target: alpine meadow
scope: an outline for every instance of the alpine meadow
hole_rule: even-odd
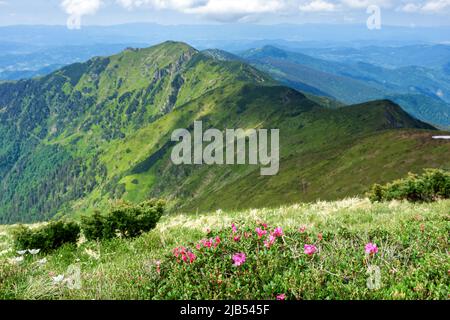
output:
[[[228,13],[213,25],[106,24],[100,13],[124,5],[132,17],[136,9],[151,7],[147,1],[93,1],[80,12],[67,0],[59,6],[69,15],[66,26],[0,26],[0,92],[0,300],[445,300],[449,298],[450,166],[450,28],[396,27],[362,31],[352,25],[326,27],[323,38],[313,25],[232,23],[226,19],[250,17],[251,5],[241,12],[239,2],[233,2],[233,10],[214,12],[216,1],[208,0],[194,6],[190,1],[155,2],[173,19],[197,14],[212,19],[223,12]],[[347,5],[316,1],[339,13]],[[97,13],[101,25],[81,27],[82,21],[91,21]],[[296,9],[314,15],[302,2]],[[261,19],[271,12],[256,11]],[[37,43],[27,44],[31,36]]]

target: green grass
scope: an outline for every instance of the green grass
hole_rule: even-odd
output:
[[[272,209],[253,209],[245,211],[219,211],[194,215],[175,214],[163,217],[156,229],[133,240],[118,239],[101,243],[80,241],[77,246],[66,246],[48,255],[27,256],[23,263],[13,264],[7,261],[17,255],[11,251],[10,226],[0,227],[0,299],[274,299],[279,294],[285,294],[288,299],[447,299],[450,286],[448,275],[450,268],[448,253],[450,200],[426,204],[413,204],[399,201],[371,204],[368,199],[352,198],[342,201],[299,204]],[[270,230],[281,226],[285,233],[270,249],[266,249],[253,230],[262,222],[268,223]],[[70,289],[64,284],[53,284],[51,277],[62,274],[69,276],[67,271],[70,265],[80,266],[81,275],[81,289]],[[178,263],[171,251],[178,246],[190,247],[198,257],[192,264]],[[380,267],[381,285],[373,291],[367,287],[368,265]],[[203,238],[214,237],[220,235],[222,241],[216,249],[198,251],[194,246]],[[245,252],[248,260],[240,267],[233,267],[231,255],[238,252]],[[369,241],[378,245],[379,251],[375,256],[365,255],[364,248]],[[315,244],[319,250],[311,257],[302,252],[304,244]],[[242,239],[236,243],[230,238],[232,222],[236,224]],[[47,263],[40,267],[36,261],[47,258]],[[252,237],[246,238],[243,232],[252,232]],[[160,261],[160,273],[157,272],[156,261]],[[300,232],[299,227],[305,227],[305,232]]]

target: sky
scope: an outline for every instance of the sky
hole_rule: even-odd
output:
[[[450,0],[0,0],[0,25],[35,24],[58,25],[65,25],[69,28],[76,29],[89,25],[110,25],[139,22],[149,22],[167,24],[251,23],[267,24],[290,23],[300,24],[305,23],[365,23],[371,13],[367,11],[369,6],[375,6],[380,9],[380,14],[383,24],[390,25],[413,26],[438,26],[443,25],[450,26]]]

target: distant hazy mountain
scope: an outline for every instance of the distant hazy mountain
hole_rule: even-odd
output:
[[[441,69],[436,69],[414,66],[401,67],[393,69],[384,68],[376,65],[358,61],[344,62],[324,60],[296,52],[291,52],[271,46],[266,46],[258,49],[252,49],[241,53],[242,57],[258,68],[268,73],[278,80],[296,89],[323,96],[332,97],[345,103],[357,103],[369,100],[386,98],[388,97],[401,105],[414,116],[424,121],[443,127],[450,127],[450,77]]]
[[[298,48],[298,50],[305,54],[314,56],[323,59],[348,63],[359,62],[364,62],[390,68],[394,68],[410,66],[418,66],[439,69],[450,62],[450,43],[448,44],[427,44],[400,46],[388,46],[382,47],[373,45],[365,47],[357,47],[311,48]]]
[[[359,46],[423,44],[430,43],[443,43],[450,39],[450,27],[409,27],[385,26],[380,30],[374,31],[368,30],[365,24],[289,24],[267,25],[246,23],[205,25],[161,25],[149,23],[135,23],[110,26],[85,26],[80,30],[69,30],[64,26],[21,25],[17,26],[0,27],[0,43],[7,42],[22,45],[48,47],[54,46],[106,44],[115,44],[121,42],[152,44],[169,39],[187,41],[200,49],[215,48],[230,50],[248,49],[259,41],[270,41],[274,44],[278,45],[291,43],[296,46],[311,47],[334,47],[339,44],[351,47]]]
[[[168,198],[171,206],[190,211],[219,208],[265,207],[303,200],[332,199],[363,193],[373,182],[385,182],[402,176],[409,171],[417,172],[426,167],[450,167],[450,145],[447,141],[433,140],[431,136],[439,133],[430,126],[413,118],[394,103],[384,100],[333,109],[320,104],[321,98],[308,97],[297,91],[279,84],[261,72],[242,62],[228,61],[202,53],[183,43],[168,42],[146,49],[128,49],[119,54],[70,65],[42,78],[0,84],[0,222],[33,221],[47,219],[57,214],[77,214],[107,205],[109,199],[120,198],[136,201],[155,196]],[[205,128],[279,128],[281,149],[280,173],[275,176],[260,176],[260,166],[242,165],[192,166],[188,165],[176,166],[170,160],[171,145],[170,136],[176,128],[192,128],[193,120],[202,120]]]
[[[47,71],[54,71],[55,67],[83,61],[98,55],[105,56],[116,53],[130,46],[143,48],[169,39],[188,42],[200,50],[212,48],[220,49],[235,53],[257,47],[271,45],[291,51],[301,51],[309,55],[323,59],[344,62],[352,62],[359,61],[386,67],[412,66],[441,67],[449,62],[449,46],[434,44],[450,40],[450,27],[418,28],[383,26],[382,30],[375,32],[368,30],[365,25],[316,25],[312,24],[296,25],[292,24],[270,25],[238,24],[212,25],[191,25],[169,26],[147,23],[138,23],[112,26],[87,26],[79,30],[69,30],[64,26],[16,26],[0,27],[0,79],[16,79],[41,75]]]
[[[120,52],[128,47],[137,45],[128,43],[129,44],[97,44],[82,46],[72,46],[74,45],[52,47],[20,46],[20,50],[16,50],[16,46],[11,46],[11,44],[4,44],[5,50],[0,52],[0,80],[16,80],[46,75],[64,66],[72,63],[85,61],[95,56],[105,56]]]

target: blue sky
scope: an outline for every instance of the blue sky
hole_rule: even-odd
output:
[[[369,5],[378,5],[381,11],[382,22],[387,25],[421,26],[436,25],[450,25],[450,0],[0,0],[0,25],[35,24],[66,25],[77,28],[86,25],[109,25],[134,22],[154,22],[164,24],[194,24],[244,22],[268,24],[282,23],[364,23],[369,15],[365,12]]]

